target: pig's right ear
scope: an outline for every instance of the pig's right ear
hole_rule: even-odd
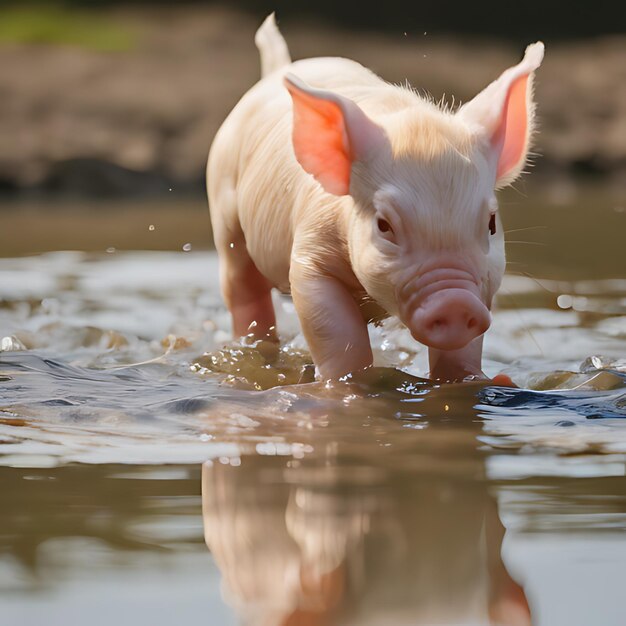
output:
[[[370,120],[354,102],[335,93],[312,88],[293,75],[289,74],[285,77],[284,82],[293,100],[293,145],[296,158],[304,170],[313,175],[327,192],[340,196],[349,194],[351,169],[354,162],[367,160],[387,138],[383,129]]]
[[[532,81],[534,72],[541,64],[544,53],[544,43],[538,42],[529,46],[522,61],[504,72],[499,78],[488,86],[473,99],[460,108],[457,115],[472,128],[486,146],[489,160],[493,163],[497,189],[514,181],[522,171],[527,158],[534,122],[534,103],[532,97]]]

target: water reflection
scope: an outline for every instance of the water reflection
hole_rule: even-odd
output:
[[[218,294],[214,255],[137,253],[102,257],[68,253],[1,262],[0,338],[9,337],[0,354],[0,623],[24,625],[90,623],[172,623],[234,624],[218,595],[217,573],[203,544],[199,463],[213,457],[215,465],[204,468],[207,539],[222,569],[229,600],[250,624],[268,626],[438,624],[529,624],[521,587],[511,581],[500,556],[503,531],[498,514],[507,528],[503,559],[512,577],[524,584],[536,626],[623,626],[626,510],[626,393],[624,280],[570,283],[508,279],[487,345],[486,372],[510,374],[522,389],[464,386],[436,387],[410,374],[422,372],[412,339],[390,326],[371,328],[378,363],[406,368],[405,374],[384,366],[329,388],[320,383],[251,390],[302,380],[306,370],[293,311],[284,303],[287,352],[271,363],[260,350],[225,348],[227,317]],[[555,310],[557,294],[572,294],[571,310]]]
[[[482,624],[531,625],[530,611],[522,587],[511,578],[500,555],[504,532],[485,472],[485,455],[476,438],[482,427],[473,408],[472,394],[457,394],[453,412],[439,406],[438,393],[430,393],[420,408],[432,417],[427,428],[403,428],[401,443],[398,438],[400,426],[416,426],[411,422],[378,430],[368,443],[339,439],[297,459],[291,456],[246,455],[207,462],[203,468],[203,510],[206,542],[222,573],[224,595],[247,626],[399,625],[418,624],[477,625]]]

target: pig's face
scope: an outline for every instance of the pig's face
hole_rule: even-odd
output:
[[[512,183],[524,167],[533,126],[532,75],[543,59],[543,44],[529,45],[524,59],[453,114],[421,100],[373,121],[354,102],[337,94],[311,88],[290,75],[285,79],[294,103],[293,143],[295,155],[304,170],[313,175],[326,191],[335,195],[351,195],[354,200],[347,236],[353,270],[368,294],[391,313],[398,315],[418,341],[440,350],[459,350],[486,331],[490,323],[490,305],[504,272],[504,240],[493,189]]]
[[[489,325],[492,299],[500,284],[504,270],[504,239],[497,212],[493,169],[463,123],[451,116],[425,108],[421,111],[401,114],[385,125],[391,148],[380,153],[376,163],[354,166],[350,192],[355,201],[348,238],[353,270],[368,294],[390,313],[398,316],[417,340],[431,347],[446,350],[461,348],[486,331]]]

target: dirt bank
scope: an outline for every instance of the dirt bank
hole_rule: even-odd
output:
[[[202,189],[206,155],[213,135],[230,108],[259,75],[258,60],[252,37],[259,21],[244,14],[219,9],[198,7],[109,13],[108,17],[133,31],[136,44],[126,51],[106,52],[70,46],[6,44],[0,45],[0,190],[17,193],[32,190],[79,193],[91,195],[159,193],[173,187],[178,191]],[[572,43],[547,43],[547,54],[537,82],[541,132],[537,144],[537,173],[567,177],[585,174],[604,176],[611,184],[626,185],[626,36]],[[355,58],[393,82],[406,80],[439,98],[445,93],[464,101],[520,57],[523,50],[494,41],[441,38],[435,33],[411,32],[394,35],[340,30],[319,24],[283,22],[281,26],[295,58],[319,55],[340,55]]]

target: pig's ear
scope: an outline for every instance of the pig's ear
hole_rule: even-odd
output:
[[[296,158],[304,170],[313,175],[327,192],[340,196],[349,194],[352,163],[358,161],[365,161],[381,144],[386,138],[383,129],[370,120],[354,102],[335,93],[312,88],[296,77],[288,73],[284,81],[293,101],[293,145]]]
[[[460,108],[457,115],[471,127],[483,140],[489,153],[488,157],[497,163],[496,174],[496,187],[500,188],[514,181],[522,171],[527,158],[534,120],[534,104],[532,96],[532,87],[533,73],[541,64],[544,53],[544,43],[538,42],[527,47],[523,60],[517,65],[507,70],[473,99]]]

